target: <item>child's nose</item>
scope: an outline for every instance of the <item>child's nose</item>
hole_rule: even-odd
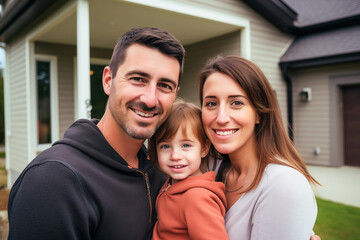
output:
[[[176,161],[181,160],[181,155],[178,149],[174,148],[171,153],[171,159],[172,161]]]

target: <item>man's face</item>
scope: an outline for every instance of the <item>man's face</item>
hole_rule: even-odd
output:
[[[180,70],[180,65],[176,58],[165,55],[158,50],[137,44],[133,44],[127,49],[125,61],[119,67],[116,76],[109,81],[109,92],[105,91],[109,96],[108,107],[114,119],[124,132],[130,136],[137,139],[146,139],[153,135],[157,128],[164,122],[167,117],[178,92],[178,78]]]

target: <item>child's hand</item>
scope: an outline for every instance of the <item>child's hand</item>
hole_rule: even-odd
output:
[[[321,240],[320,236],[316,235],[312,235],[310,238],[310,240]]]

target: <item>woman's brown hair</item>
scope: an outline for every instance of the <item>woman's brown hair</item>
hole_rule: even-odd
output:
[[[193,104],[185,102],[181,99],[177,99],[174,103],[167,119],[157,130],[153,136],[148,140],[148,148],[151,160],[158,168],[157,148],[156,147],[159,142],[170,140],[174,137],[179,129],[181,129],[184,136],[186,136],[187,130],[190,128],[194,135],[199,141],[203,149],[209,143],[202,125],[201,112],[200,108]],[[202,159],[200,168],[204,173],[209,167],[209,158],[213,156],[213,152],[209,152],[209,153],[206,157]]]
[[[203,87],[208,77],[213,73],[217,72],[225,74],[235,80],[246,93],[250,102],[254,107],[258,114],[261,122],[255,126],[255,134],[258,147],[258,151],[259,166],[254,180],[251,184],[245,191],[249,191],[257,186],[261,179],[265,168],[269,163],[273,163],[285,165],[294,168],[304,175],[309,182],[313,184],[319,184],[309,173],[304,162],[288,136],[282,118],[276,95],[269,82],[259,67],[252,62],[243,58],[236,56],[228,56],[226,57],[217,57],[209,61],[204,67],[199,76],[199,85],[201,106],[203,103]],[[224,181],[224,171],[229,168],[231,164],[228,156],[222,154],[223,160],[218,172],[217,181]]]

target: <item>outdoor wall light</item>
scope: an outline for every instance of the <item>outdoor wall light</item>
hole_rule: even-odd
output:
[[[312,96],[311,95],[311,88],[303,88],[299,94],[300,96],[300,101],[303,102],[307,102],[311,101]]]

